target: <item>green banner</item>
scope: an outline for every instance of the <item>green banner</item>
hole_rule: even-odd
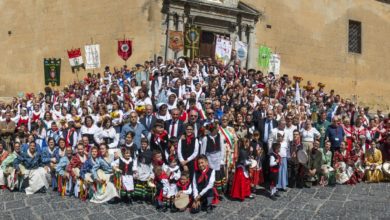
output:
[[[201,31],[201,28],[197,26],[187,26],[185,32],[185,40],[184,51],[184,55],[191,58],[192,59],[197,56],[199,56],[199,47]]]
[[[60,85],[60,80],[61,62],[61,58],[44,58],[44,71],[45,81],[45,85],[58,86]]]
[[[271,55],[271,49],[265,46],[260,46],[259,51],[259,66],[264,68],[268,68],[269,66]]]

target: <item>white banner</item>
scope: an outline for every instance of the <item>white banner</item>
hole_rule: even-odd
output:
[[[69,60],[71,67],[79,66],[83,64],[83,61],[82,56],[78,56],[80,57],[70,58],[69,59]]]
[[[229,40],[219,37],[217,37],[216,42],[215,54],[216,60],[222,60],[224,65],[225,65],[229,62],[231,58],[232,48],[232,42]]]
[[[276,76],[280,75],[280,71],[281,61],[280,55],[276,54],[271,54],[270,61],[269,61],[270,63],[269,68],[269,72],[273,72],[275,76]]]
[[[85,45],[85,49],[86,63],[85,65],[87,70],[88,69],[100,68],[100,45],[98,44],[94,44],[92,45]]]
[[[241,41],[239,41],[237,40],[235,44],[235,49],[237,53],[237,58],[241,61],[243,61],[247,59],[247,52],[248,52],[247,48],[247,44]]]

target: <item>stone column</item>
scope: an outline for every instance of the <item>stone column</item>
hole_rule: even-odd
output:
[[[166,32],[168,40],[167,41],[167,46],[166,44],[167,50],[167,54],[166,61],[173,59],[174,59],[174,53],[169,47],[169,30],[175,30],[174,25],[174,20],[173,22],[174,16],[172,13],[168,13],[167,15],[168,17],[167,22],[168,20],[167,30]]]
[[[255,41],[256,40],[255,35],[255,31],[254,26],[248,26],[248,30],[249,34],[248,39],[249,40],[248,45],[248,52],[247,63],[247,67],[248,69],[253,68],[257,69],[257,63],[256,65],[257,59],[257,55],[256,50],[257,52]]]
[[[245,43],[249,42],[248,41],[247,36],[247,27],[246,25],[242,25],[241,27],[240,40],[241,41]],[[240,64],[240,66],[241,68],[246,67],[247,67],[247,63],[248,59],[249,51],[248,52],[247,59],[242,61]]]
[[[180,31],[184,32],[184,16],[183,14],[179,14],[178,19],[178,31]],[[184,47],[183,50],[182,50],[177,53],[177,57],[180,57],[184,55]],[[184,36],[184,33],[183,34]]]

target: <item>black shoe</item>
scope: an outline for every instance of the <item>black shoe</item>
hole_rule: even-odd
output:
[[[277,192],[273,195],[276,197],[280,197],[281,195]]]
[[[59,188],[55,187],[53,188],[53,192],[55,192],[59,190],[57,189]]]
[[[161,212],[167,212],[169,210],[167,209],[169,208],[165,207],[161,209]]]
[[[275,195],[271,195],[269,198],[274,201],[278,200],[277,199]]]
[[[171,208],[170,212],[173,213],[180,211],[178,210],[175,206]]]
[[[213,208],[211,207],[213,206],[209,206],[209,208],[208,206],[206,210],[207,214],[210,214],[211,213]]]
[[[278,189],[278,191],[283,192],[287,192],[287,190],[282,188],[283,189]]]

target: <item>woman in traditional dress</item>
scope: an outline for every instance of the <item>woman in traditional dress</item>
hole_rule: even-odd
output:
[[[354,164],[350,157],[350,153],[347,150],[347,143],[345,142],[341,142],[340,147],[340,152],[336,151],[335,152],[333,157],[333,161],[334,167],[336,171],[336,182],[339,184],[355,184],[356,182],[356,177],[355,177],[353,168]]]
[[[16,175],[16,171],[13,165],[14,165],[14,161],[16,158],[21,156],[21,146],[19,142],[15,142],[13,148],[13,152],[8,155],[1,163],[0,178],[4,178],[5,183],[9,190],[12,191],[16,188],[18,188],[19,180],[21,180],[21,176]],[[2,187],[3,189],[6,187]]]
[[[85,122],[83,126],[81,127],[79,140],[81,140],[83,136],[84,136],[88,137],[89,143],[90,144],[94,144],[94,134],[98,132],[99,130],[99,128],[95,125],[93,120],[91,116],[86,116],[85,118]]]
[[[254,197],[251,193],[251,183],[248,170],[251,163],[250,158],[250,141],[247,139],[242,139],[241,143],[240,141],[240,146],[238,159],[236,165],[236,170],[234,174],[234,178],[230,196],[234,199],[239,199],[240,201],[244,201],[246,197],[253,199]]]
[[[121,127],[123,119],[123,112],[124,111],[120,110],[120,106],[118,101],[114,101],[112,104],[112,110],[110,114],[112,121],[113,126],[116,132],[119,133],[120,133],[121,129]]]
[[[366,167],[365,168],[365,178],[367,182],[379,182],[383,180],[382,163],[382,154],[380,150],[376,148],[376,142],[372,142],[368,151],[366,151],[365,158],[365,163]]]
[[[235,162],[237,161],[238,155],[238,149],[237,147],[238,139],[235,132],[234,128],[228,126],[229,120],[228,116],[224,115],[221,120],[222,120],[221,126],[219,128],[219,132],[222,138],[223,148],[225,151],[223,161],[221,162],[225,167],[225,176],[226,180],[225,185],[229,180],[230,182],[229,175],[234,172],[235,166]]]
[[[109,151],[108,145],[104,144],[100,144],[100,157],[96,158],[96,162],[92,168],[92,175],[93,179],[97,185],[96,190],[93,197],[90,201],[94,203],[102,203],[107,202],[111,200],[115,201],[115,198],[119,197],[118,193],[110,179],[113,173],[113,170],[111,165],[113,158],[109,154],[108,149]]]
[[[94,139],[97,144],[100,144],[105,143],[109,148],[109,154],[116,157],[116,159],[120,156],[118,155],[119,151],[118,145],[119,141],[119,133],[116,132],[109,117],[105,117],[102,122],[102,125],[98,132],[97,131],[94,135]]]

